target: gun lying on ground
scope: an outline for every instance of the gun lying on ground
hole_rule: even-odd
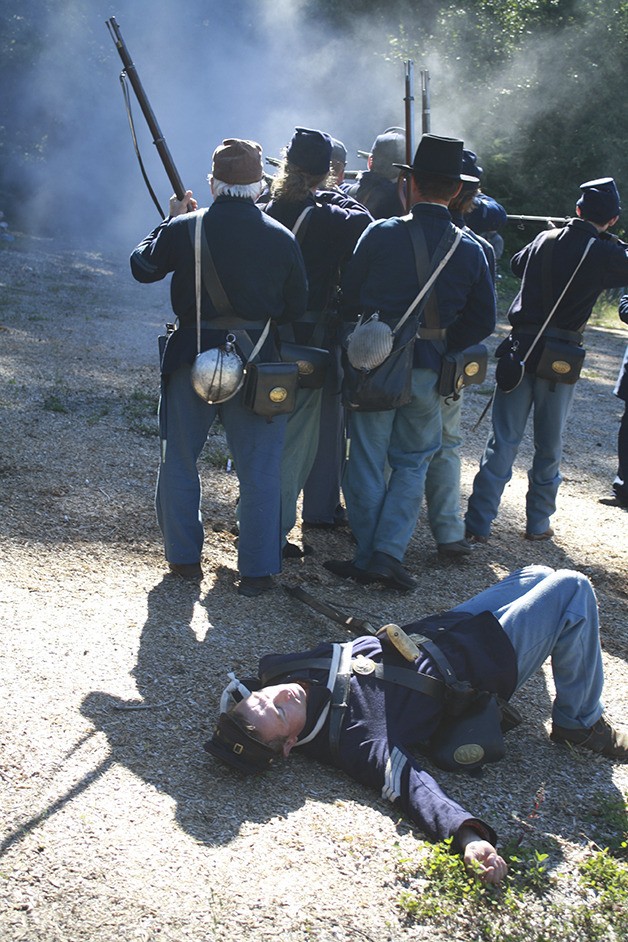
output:
[[[137,71],[122,37],[114,16],[105,22],[121,58],[124,68],[120,75],[120,79],[127,107],[127,111],[136,154],[138,158],[143,177],[153,200],[160,214],[164,219],[164,214],[149,182],[140,156],[131,115],[129,97],[126,82],[127,77],[134,91],[147,123],[159,156],[173,188],[176,196],[180,201],[185,195],[186,189],[177,170],[140,80]]]

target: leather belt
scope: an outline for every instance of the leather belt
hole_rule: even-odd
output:
[[[446,329],[419,327],[417,331],[417,338],[421,340],[436,341],[442,341],[447,339],[447,333]]]
[[[572,331],[549,326],[543,333],[544,337],[563,340],[581,345],[582,341],[582,333],[578,331]],[[539,332],[539,326],[527,325],[518,325],[512,329],[512,333],[516,335],[517,333],[531,335],[537,335]]]

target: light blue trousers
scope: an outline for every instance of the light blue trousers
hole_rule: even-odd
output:
[[[599,634],[599,617],[596,597],[589,581],[582,573],[569,570],[555,570],[544,566],[528,566],[512,574],[455,609],[475,614],[490,610],[499,621],[510,640],[516,653],[518,673],[517,690],[550,658],[556,692],[552,713],[554,723],[568,728],[591,727],[603,713],[601,698],[604,679]]]
[[[436,543],[441,544],[456,542],[464,538],[465,528],[460,505],[460,488],[461,472],[460,447],[462,443],[461,428],[461,415],[463,395],[457,401],[441,397],[442,445],[429,462],[425,483],[425,494],[429,524]]]
[[[156,493],[157,518],[164,538],[166,560],[175,563],[194,563],[200,560],[204,538],[204,530],[200,512],[201,488],[197,462],[212,424],[218,415],[224,428],[240,486],[239,511],[240,532],[238,544],[238,568],[241,576],[256,577],[278,573],[281,569],[280,512],[281,500],[281,457],[286,425],[286,416],[276,416],[270,421],[251,412],[242,405],[241,393],[224,403],[212,406],[202,401],[190,384],[190,366],[183,366],[169,377],[160,402],[160,433],[162,440],[162,459],[159,470]]]
[[[323,389],[298,389],[295,409],[288,417],[281,466],[281,519],[282,545],[286,542],[287,535],[295,525],[297,514],[297,500],[312,468],[317,453],[320,429],[322,393]]]
[[[340,498],[340,490],[345,448],[345,417],[341,397],[341,380],[338,348],[331,347],[332,358],[327,371],[322,394],[318,449],[309,474],[303,488],[302,518],[304,522],[332,524],[337,520]]]
[[[504,488],[511,478],[514,461],[524,434],[529,414],[533,409],[534,454],[532,467],[528,473],[528,489],[526,499],[526,531],[532,534],[541,534],[549,528],[550,518],[555,512],[557,491],[562,480],[560,473],[564,427],[574,395],[575,385],[557,383],[551,390],[549,381],[525,374],[520,385],[509,394],[496,389],[492,412],[492,430],[480,462],[480,469],[475,477],[465,519],[467,530],[481,536],[489,536],[492,522],[497,515]]]
[[[383,552],[402,560],[417,523],[423,498],[428,463],[441,446],[441,398],[437,392],[438,374],[432,370],[420,368],[412,370],[412,400],[404,407],[384,412],[352,412],[349,417],[350,451],[343,479],[343,488],[350,526],[358,545],[354,561],[357,566],[365,569],[374,551]],[[391,472],[387,476],[387,463]]]

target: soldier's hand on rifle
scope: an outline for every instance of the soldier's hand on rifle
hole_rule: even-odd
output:
[[[186,190],[184,197],[180,201],[174,194],[170,197],[169,206],[169,216],[172,217],[195,211],[199,205],[194,197],[193,199],[192,191]]]

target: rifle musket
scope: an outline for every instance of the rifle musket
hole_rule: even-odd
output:
[[[431,129],[431,113],[429,91],[429,87],[430,75],[428,70],[421,70],[422,96],[422,133],[429,133]]]
[[[567,216],[563,217],[545,216],[522,215],[512,214],[507,214],[506,218],[507,221],[520,222],[530,222],[539,223],[539,222],[565,225],[572,217]]]
[[[127,76],[147,123],[160,158],[176,196],[180,200],[184,198],[186,189],[178,172],[149,102],[130,54],[124,42],[118,24],[113,16],[105,21],[124,66],[122,74]]]
[[[412,166],[414,155],[414,61],[409,59],[405,63],[405,95],[404,99],[405,107],[405,161],[408,166]],[[406,179],[406,188],[405,199],[407,212],[411,211],[411,189],[408,171],[404,171]]]

